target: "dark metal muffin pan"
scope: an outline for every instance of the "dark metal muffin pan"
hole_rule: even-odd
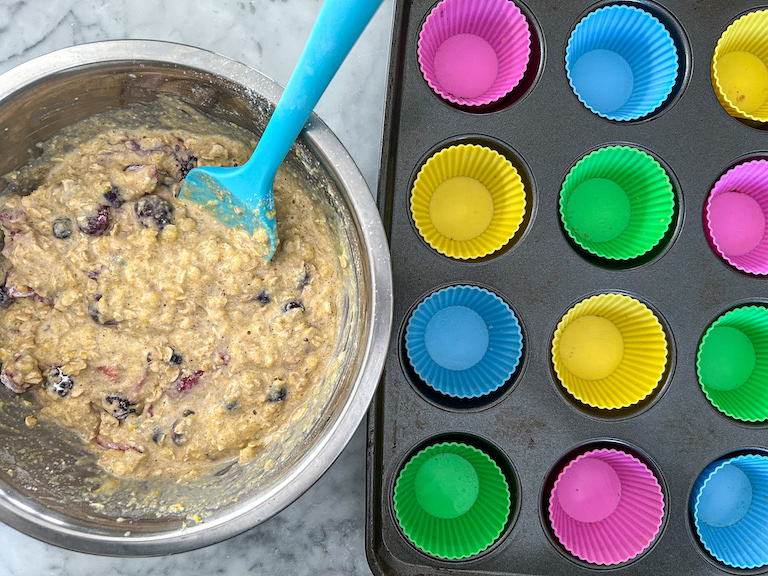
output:
[[[600,2],[585,0],[516,0],[532,25],[535,60],[520,88],[492,109],[473,111],[455,107],[432,92],[419,71],[416,51],[419,29],[436,0],[397,0],[396,5],[378,199],[392,253],[395,288],[394,328],[384,375],[368,416],[366,552],[373,572],[382,575],[470,574],[581,575],[602,573],[712,575],[768,572],[732,569],[709,557],[692,531],[687,502],[695,479],[709,462],[734,452],[765,450],[768,445],[768,425],[735,422],[709,404],[697,383],[695,361],[698,344],[707,326],[725,311],[742,304],[767,302],[768,278],[746,275],[727,265],[710,249],[701,216],[709,190],[724,171],[746,158],[768,156],[768,134],[761,127],[730,117],[718,102],[710,81],[710,59],[720,34],[740,14],[765,7],[746,0],[679,0]],[[639,409],[605,417],[605,411],[585,410],[565,398],[556,385],[550,359],[551,337],[560,318],[575,302],[604,291],[632,294],[657,312],[670,340],[669,370],[656,395]],[[395,480],[406,460],[424,446],[443,439],[473,443],[497,459],[519,494],[507,527],[493,547],[469,559],[448,562],[422,553],[405,538],[396,521],[391,503]],[[626,268],[589,260],[575,251],[559,224],[558,199],[562,181],[576,161],[598,147],[619,143],[637,146],[659,159],[670,175],[680,207],[664,247]],[[563,458],[602,446],[616,446],[642,457],[658,474],[665,496],[666,513],[659,536],[643,554],[619,566],[601,567],[579,561],[561,549],[549,530],[544,503]],[[510,304],[523,326],[524,356],[513,378],[488,401],[465,402],[433,395],[409,367],[403,344],[405,325],[414,307],[433,291],[453,284],[472,284],[491,289]],[[497,149],[520,170],[529,196],[528,215],[512,244],[480,261],[457,261],[433,251],[418,234],[409,211],[410,188],[426,158],[448,144],[475,142]],[[607,121],[586,109],[571,91],[564,69],[565,47],[572,28],[587,13],[609,3],[632,4],[652,12],[667,26],[678,47],[680,67],[677,85],[668,101],[650,117],[629,123]]]

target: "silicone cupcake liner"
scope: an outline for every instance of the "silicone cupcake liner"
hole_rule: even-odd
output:
[[[727,262],[738,269],[748,273],[764,275],[768,273],[768,236],[765,232],[768,215],[768,160],[753,160],[737,165],[721,176],[712,189],[705,206],[706,229],[710,241],[716,253]]]
[[[609,146],[593,152],[582,158],[569,172],[562,185],[559,202],[561,221],[570,238],[579,246],[593,255],[610,260],[629,260],[647,253],[660,243],[671,225],[675,206],[672,184],[664,168],[650,155],[638,149],[625,146]]]
[[[720,103],[731,116],[762,122],[768,121],[768,10],[758,10],[742,16],[730,25],[717,42],[712,59],[711,73],[713,86]]]
[[[394,509],[397,520],[406,537],[417,547],[428,554],[446,559],[459,559],[476,555],[489,547],[499,538],[508,520],[512,506],[510,490],[504,475],[496,463],[482,451],[465,444],[451,442],[433,445],[419,452],[409,460],[399,474],[394,489]]]
[[[510,241],[519,229],[526,211],[526,197],[522,182],[516,169],[507,159],[495,151],[482,146],[463,144],[448,147],[431,156],[418,173],[411,192],[410,209],[417,229],[430,246],[444,255],[458,259],[474,259],[486,256],[500,249]]]
[[[648,466],[630,454],[614,449],[598,449],[580,455],[563,468],[554,484],[549,500],[549,519],[556,537],[567,551],[585,562],[600,565],[613,565],[628,561],[643,552],[654,540],[660,529],[664,513],[664,497],[658,480]]]
[[[610,5],[590,13],[578,23],[568,41],[565,60],[566,72],[572,89],[581,102],[594,113],[611,120],[626,121],[635,120],[649,115],[661,106],[669,96],[677,80],[678,68],[678,55],[676,47],[668,31],[660,21],[648,12],[632,6]]]
[[[522,332],[516,316],[503,300],[488,290],[471,286],[453,286],[439,291],[429,296],[416,308],[406,327],[405,345],[408,358],[416,373],[431,387],[442,394],[462,399],[482,397],[500,388],[516,370],[522,355]]]
[[[429,86],[441,97],[455,104],[470,106],[487,105],[500,99],[513,90],[524,76],[530,59],[531,35],[528,22],[517,6],[511,0],[443,0],[429,14],[419,34],[417,53],[420,69]]]
[[[729,311],[712,323],[705,333],[698,348],[696,367],[699,383],[705,395],[715,408],[734,419],[750,422],[768,421],[768,309],[758,306],[746,306]]]
[[[634,298],[622,294],[608,293],[594,296],[580,302],[570,309],[559,322],[553,338],[551,351],[553,365],[560,385],[577,400],[592,407],[611,410],[628,407],[643,400],[658,386],[665,371],[668,353],[666,336],[659,321],[649,308]]]
[[[749,454],[717,461],[709,465],[696,480],[689,503],[697,536],[707,551],[718,560],[729,566],[742,569],[752,569],[768,566],[768,532],[765,527],[768,520],[768,457]]]

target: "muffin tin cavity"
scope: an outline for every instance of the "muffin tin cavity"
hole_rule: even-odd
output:
[[[722,174],[711,190],[707,199],[704,212],[704,225],[707,237],[713,249],[725,262],[738,269],[749,274],[764,275],[768,274],[768,235],[765,234],[768,217],[768,159],[760,158],[746,161],[738,164]]]
[[[592,296],[577,303],[563,315],[553,335],[551,347],[551,360],[558,388],[571,403],[593,415],[612,417],[621,417],[646,408],[659,394],[654,394],[651,400],[646,401],[662,384],[669,374],[670,346],[665,330],[655,313],[645,304],[630,296],[618,293],[606,293]]]
[[[553,544],[571,559],[584,565],[603,566],[617,566],[626,564],[643,554],[659,536],[666,513],[666,500],[660,475],[639,450],[619,442],[595,441],[576,448],[560,459],[550,472],[542,496],[542,510],[546,530]]]
[[[668,99],[676,84],[679,71],[679,51],[669,31],[653,14],[636,6],[613,4],[599,8],[585,16],[576,26],[568,41],[565,57],[565,66],[568,80],[575,95],[590,111],[609,120],[622,121],[637,120],[651,115]]]
[[[725,110],[732,116],[739,119],[749,120],[765,125],[768,120],[768,9],[751,11],[732,22],[718,40],[711,61],[711,74],[712,84],[718,99]]]
[[[402,534],[410,543],[423,553],[444,560],[464,560],[481,554],[494,545],[514,522],[519,504],[518,482],[511,464],[495,449],[489,450],[485,444],[471,437],[458,437],[433,440],[412,452],[398,472],[393,491],[393,512]]]
[[[735,308],[720,316],[706,330],[698,346],[696,366],[699,385],[710,403],[725,415],[736,420],[755,423],[768,421],[768,308],[762,305],[749,305]]]
[[[671,180],[666,171],[654,157],[638,148],[627,146],[605,146],[582,157],[568,173],[561,188],[559,203],[561,225],[578,251],[601,262],[623,267],[628,267],[647,260],[662,251],[670,238],[678,208]]]
[[[723,457],[712,462],[697,477],[689,498],[690,519],[696,540],[712,561],[727,568],[764,572],[768,564],[768,533],[765,528],[768,514],[768,457],[763,451],[744,451],[745,453]]]
[[[515,4],[508,0],[442,0],[432,11],[426,20],[419,35],[418,56],[421,71],[430,87],[439,95],[452,103],[470,106],[481,106],[494,102],[508,94],[521,80],[529,63],[531,38],[528,21]]]
[[[531,88],[540,69],[542,51],[540,34],[528,11],[522,6],[511,0],[441,0],[431,11],[423,23],[419,32],[417,53],[419,68],[424,79],[433,92],[445,101],[461,109],[476,112],[499,109],[518,100]]]
[[[521,372],[525,345],[522,326],[511,306],[494,292],[483,287],[468,285],[456,285],[440,289],[422,299],[412,310],[404,327],[402,339],[402,365],[415,388],[432,402],[449,409],[475,409],[494,403],[510,391]]]
[[[521,161],[511,162],[508,156],[494,148],[470,140],[441,147],[428,158],[421,167],[412,186],[409,205],[412,219],[419,234],[428,245],[439,253],[453,259],[469,261],[498,255],[521,238],[530,219],[531,203],[531,192],[516,165],[522,165]]]
[[[481,398],[497,390],[507,382],[518,367],[522,355],[523,339],[521,327],[514,313],[500,297],[482,288],[464,285],[445,288],[430,295],[417,307],[407,324],[405,336],[405,347],[409,362],[418,376],[439,394],[460,399]]]

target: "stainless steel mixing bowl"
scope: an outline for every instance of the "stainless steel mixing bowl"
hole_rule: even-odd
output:
[[[88,451],[70,434],[46,423],[28,429],[23,422],[30,406],[3,387],[0,396],[0,520],[36,538],[74,550],[110,555],[156,555],[189,550],[220,541],[255,526],[293,502],[325,472],[348,442],[366,412],[382,370],[392,322],[392,284],[389,253],[379,216],[367,185],[346,150],[320,119],[313,115],[287,162],[288,168],[310,184],[335,233],[338,246],[352,264],[343,270],[345,297],[341,337],[337,345],[339,368],[331,372],[304,416],[292,424],[280,441],[272,442],[254,463],[228,466],[190,485],[155,480],[145,481],[106,477]],[[0,175],[19,168],[41,153],[39,145],[61,129],[98,112],[154,100],[161,94],[181,98],[210,116],[227,119],[259,134],[282,89],[262,74],[228,58],[188,46],[152,41],[107,41],[67,48],[32,60],[0,76]],[[0,194],[17,193],[35,184],[33,175],[16,187],[0,182]]]

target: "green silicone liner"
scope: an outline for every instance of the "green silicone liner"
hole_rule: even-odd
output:
[[[473,446],[454,442],[447,442],[429,446],[410,458],[399,474],[395,484],[393,501],[396,518],[406,537],[418,548],[426,553],[439,558],[455,560],[473,556],[487,549],[498,539],[505,527],[512,509],[512,499],[507,481],[499,466],[486,454]],[[420,504],[415,491],[415,481],[420,468],[435,457],[443,454],[451,454],[459,456],[469,463],[477,474],[478,486],[477,496],[471,507],[461,515],[450,518],[440,518],[425,511]],[[453,489],[460,491],[461,487],[454,482]]]
[[[760,422],[768,420],[768,309],[760,306],[744,306],[730,311],[720,317],[708,327],[698,347],[696,364],[698,381],[705,395],[715,408],[734,419],[749,422]],[[755,356],[755,366],[745,383],[732,390],[717,390],[707,386],[702,381],[708,378],[702,366],[705,362],[702,351],[714,328],[724,326],[736,328],[749,338],[754,348]]]
[[[642,256],[658,245],[668,231],[673,218],[675,202],[671,181],[663,167],[650,155],[638,149],[627,146],[608,146],[595,151],[582,158],[569,172],[562,185],[559,204],[561,221],[569,237],[580,247],[594,256],[611,260],[629,260]],[[596,241],[578,229],[574,215],[569,213],[569,202],[574,192],[580,185],[595,179],[610,180],[625,192],[630,207],[625,229],[612,239]],[[594,207],[605,207],[606,203],[598,201],[588,203],[588,209],[582,211],[581,216],[587,220],[598,217]],[[624,215],[611,213],[608,209],[608,219],[621,220]],[[599,228],[601,223],[591,220],[593,228]]]

